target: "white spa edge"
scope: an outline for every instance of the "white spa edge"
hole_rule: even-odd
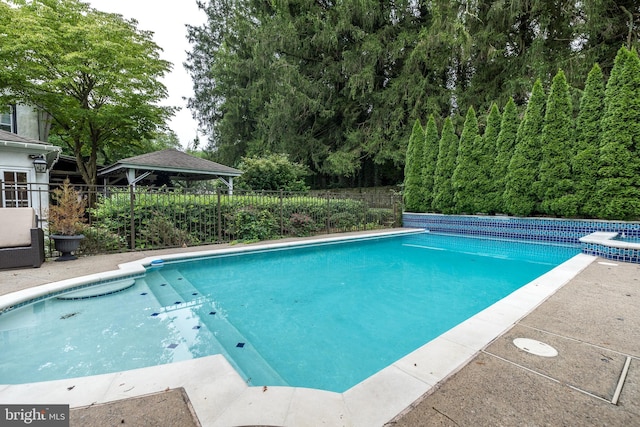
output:
[[[588,243],[599,244],[605,246],[617,248],[622,249],[635,249],[640,250],[640,243],[628,242],[619,240],[615,240],[619,233],[615,232],[594,232],[579,239],[580,242],[584,243]]]
[[[0,385],[0,401],[4,404],[68,404],[73,408],[145,395],[183,386],[202,426],[259,425],[300,426],[380,426],[389,421],[438,384],[460,369],[480,351],[538,306],[595,260],[595,256],[578,254],[426,344],[342,393],[296,387],[248,386],[221,354],[175,363],[94,376],[16,385]],[[83,284],[115,279],[122,276],[144,273],[146,267],[159,258],[167,261],[239,252],[420,232],[424,230],[409,229],[399,231],[353,236],[342,236],[302,242],[285,242],[184,254],[158,256],[119,265],[120,270],[95,274],[48,284],[0,296],[0,309],[63,289],[69,289]]]

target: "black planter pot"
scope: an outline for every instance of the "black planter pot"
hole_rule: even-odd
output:
[[[63,254],[54,261],[66,261],[73,260],[77,259],[77,256],[72,254],[72,252],[76,252],[80,245],[80,241],[86,236],[82,235],[75,235],[71,236],[63,235],[53,235],[49,236],[54,240],[54,246],[56,250]]]

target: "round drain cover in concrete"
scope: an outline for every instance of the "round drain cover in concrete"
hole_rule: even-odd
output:
[[[517,338],[512,341],[517,347],[529,353],[540,356],[545,357],[554,357],[558,355],[558,351],[553,347],[545,343],[535,340],[527,338]]]

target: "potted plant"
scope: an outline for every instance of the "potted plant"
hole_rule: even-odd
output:
[[[56,261],[65,261],[77,259],[72,253],[78,249],[81,241],[84,237],[82,233],[86,219],[84,215],[85,211],[86,202],[79,192],[71,186],[67,178],[62,187],[54,190],[52,195],[53,203],[49,208],[48,219],[50,236],[54,241],[55,249],[62,254]]]

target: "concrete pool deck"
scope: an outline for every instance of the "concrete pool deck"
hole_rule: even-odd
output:
[[[103,403],[118,401],[122,408],[122,420],[138,417],[151,407],[135,396],[152,396],[182,387],[200,423],[205,426],[259,425],[344,425],[348,426],[405,425],[590,425],[631,425],[640,423],[640,315],[640,265],[616,263],[581,255],[533,282],[505,299],[342,394],[290,387],[248,387],[220,355],[180,363],[92,377],[13,386],[0,386],[0,403],[69,403],[73,409],[71,421]],[[0,295],[52,282],[114,269],[120,264],[143,258],[171,253],[210,250],[212,246],[164,251],[153,251],[88,257],[67,263],[48,262],[39,269],[10,270],[0,271]],[[518,337],[532,338],[554,346],[560,353],[556,358],[542,358],[518,349],[511,342]],[[165,411],[167,420],[175,418],[175,411],[185,409],[177,404],[153,407],[156,420]],[[183,413],[184,425],[195,425],[189,411]],[[92,424],[83,421],[82,425],[106,425],[99,415]],[[626,364],[628,373],[622,384],[619,377]],[[618,393],[617,405],[609,403]]]

